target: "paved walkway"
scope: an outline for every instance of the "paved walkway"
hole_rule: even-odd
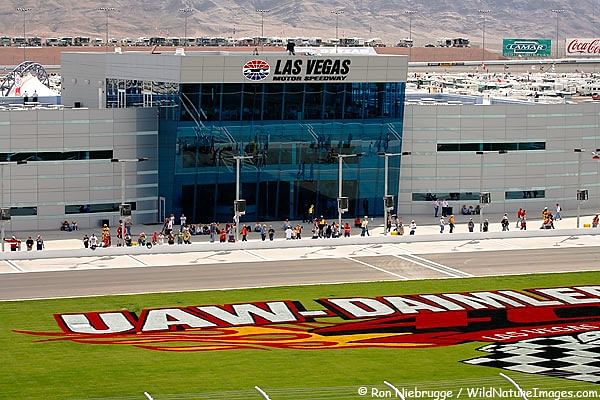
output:
[[[87,229],[71,232],[54,231],[34,232],[18,232],[14,233],[16,237],[24,242],[30,235],[34,240],[38,234],[44,238],[46,250],[58,250],[79,249],[83,247],[81,239],[85,233],[89,235],[95,233],[100,239],[101,235],[100,229]],[[453,240],[449,233],[449,225],[445,226],[444,234],[440,235],[439,219],[432,216],[421,215],[415,218],[417,225],[416,235],[439,235],[439,240]],[[576,217],[571,213],[564,213],[565,218],[555,221],[556,234],[558,235],[560,230],[576,228]],[[371,237],[384,236],[383,218],[370,218],[369,227]],[[132,230],[134,241],[142,230],[149,237],[152,232],[161,230],[163,225],[152,225],[134,226]],[[503,214],[484,215],[490,221],[489,232],[501,232],[500,220]],[[457,222],[454,233],[468,233],[467,222],[471,216],[456,215]],[[276,242],[286,239],[282,227],[284,221],[272,221],[265,224],[274,226]],[[591,224],[594,213],[590,210],[583,211],[579,222],[582,230],[592,233],[583,224]],[[311,241],[312,224],[299,221],[291,221],[293,226],[299,223],[304,227],[302,241]],[[531,231],[540,230],[541,220],[539,216],[529,215],[527,229]],[[192,243],[209,243],[209,235],[196,235],[192,237]],[[508,216],[511,223],[509,232],[517,231],[515,216]],[[248,241],[261,241],[258,233],[253,232],[248,235]],[[479,215],[472,216],[475,226],[475,232],[479,230]],[[408,227],[410,220],[404,219],[405,235],[408,235]],[[353,227],[352,236],[360,235],[361,229]],[[113,244],[117,244],[114,226],[112,230]],[[6,238],[12,237],[13,233],[6,231]],[[252,227],[255,222],[242,221]],[[5,244],[5,251],[9,251],[9,246]],[[231,244],[226,243],[221,245],[226,246]],[[22,243],[22,250],[26,246]],[[513,236],[510,232],[506,235]]]

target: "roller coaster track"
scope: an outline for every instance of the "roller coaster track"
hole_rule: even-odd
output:
[[[30,74],[38,78],[40,82],[49,87],[49,77],[47,72],[41,64],[30,61],[25,61],[16,67],[8,74],[0,80],[0,91],[3,96],[8,96],[15,84],[17,76],[23,77],[27,74]]]

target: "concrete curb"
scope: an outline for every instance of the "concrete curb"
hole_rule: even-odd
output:
[[[0,253],[0,260],[26,260],[45,259],[134,255],[161,254],[174,254],[192,252],[246,250],[278,249],[348,245],[361,245],[430,242],[520,238],[596,236],[600,234],[600,229],[558,229],[554,230],[539,230],[479,233],[462,233],[426,235],[381,236],[371,236],[367,237],[355,236],[350,238],[328,239],[314,239],[306,238],[299,240],[293,240],[277,239],[273,241],[250,240],[246,242],[228,243],[194,243],[190,245],[170,245],[154,246],[150,249],[143,247],[121,247],[99,248],[95,250],[85,249],[70,249],[35,251],[8,252]]]

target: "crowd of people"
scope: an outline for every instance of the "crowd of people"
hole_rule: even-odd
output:
[[[115,230],[116,246],[145,246],[149,248],[158,245],[192,244],[192,235],[208,235],[210,242],[234,242],[238,241],[235,223],[188,224],[186,216],[182,214],[179,219],[179,225],[176,225],[175,215],[171,214],[165,221],[161,230],[148,235],[144,231],[134,237],[131,232],[131,221],[120,221]],[[352,227],[350,222],[344,222],[340,225],[337,221],[329,222],[322,216],[303,221],[311,224],[312,239],[326,239],[352,236],[353,228],[359,230],[361,236],[370,236],[369,225],[372,220],[367,216],[355,218]],[[239,234],[241,241],[247,241],[252,234],[257,234],[262,241],[273,241],[276,236],[276,230],[273,226],[257,222],[253,226],[242,223],[239,227]],[[110,247],[114,245],[110,227],[104,223],[98,237],[95,233],[90,235],[84,234],[82,241],[85,248],[95,249],[101,247]],[[417,228],[416,220],[412,220],[407,226],[403,224],[402,218],[394,214],[389,215],[384,228],[384,233],[392,235],[404,235],[406,228],[410,235],[415,235]],[[540,229],[555,229],[555,222],[562,220],[562,207],[557,202],[552,213],[547,206],[541,212],[541,221]],[[292,223],[286,218],[281,227],[282,237],[288,240],[302,239],[304,226],[300,223]],[[456,218],[453,214],[445,215],[439,216],[439,231],[442,235],[446,231],[451,234],[456,231]],[[34,239],[31,235],[24,241],[27,251],[31,251],[35,248],[39,251],[45,248],[41,234]],[[520,207],[516,213],[516,229],[527,230],[527,210]],[[4,239],[12,251],[21,251],[22,240],[13,237]],[[511,224],[506,212],[499,220],[501,231],[509,231]],[[61,230],[70,231],[78,231],[77,222],[64,221],[61,225]],[[481,232],[488,232],[490,228],[490,219],[483,219],[481,226]],[[600,227],[599,215],[595,213],[589,226],[596,228]],[[466,225],[469,232],[475,232],[475,223],[470,216]],[[440,201],[438,210],[447,205]],[[308,213],[312,218],[313,209]],[[463,205],[463,210],[470,210]],[[474,215],[469,212],[465,215]]]
[[[40,251],[45,248],[44,241],[41,236],[42,235],[37,235],[35,241],[30,235],[25,241],[27,251],[32,251],[35,245],[36,250]],[[4,238],[4,240],[9,246],[11,251],[20,251],[22,244],[22,240],[18,239],[14,235],[10,238]]]

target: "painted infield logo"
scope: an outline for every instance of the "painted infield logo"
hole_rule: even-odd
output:
[[[245,63],[242,69],[243,74],[248,80],[258,81],[266,79],[270,73],[270,65],[266,61],[253,59]]]
[[[188,352],[245,349],[295,349],[300,350],[370,348],[419,348],[455,345],[470,342],[495,342],[479,349],[490,354],[463,362],[468,364],[500,368],[514,371],[558,377],[600,384],[600,286],[583,286],[517,291],[509,290],[460,293],[321,299],[315,300],[324,309],[308,310],[298,301],[279,301],[153,309],[143,309],[139,316],[127,310],[53,315],[62,332],[38,332],[19,330],[14,332],[46,337],[38,341],[69,341],[83,344],[124,345],[159,351]],[[330,318],[342,318],[342,322],[326,321]]]
[[[490,353],[486,356],[464,361],[469,364],[499,368],[513,371],[550,376],[595,383],[600,383],[600,332],[596,331],[578,334],[522,340],[511,344],[496,344],[484,346],[478,350]]]

